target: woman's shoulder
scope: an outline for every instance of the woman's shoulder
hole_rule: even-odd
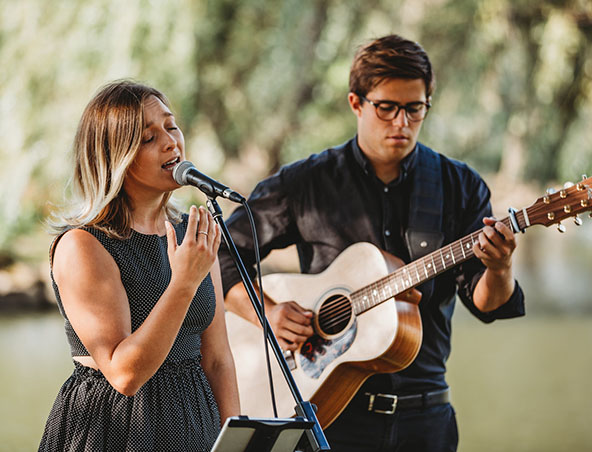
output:
[[[79,284],[92,280],[100,273],[104,278],[119,277],[118,267],[113,257],[97,238],[86,229],[76,228],[63,233],[54,247],[51,262],[51,269],[55,282],[60,286],[64,284]]]
[[[51,253],[53,266],[65,264],[66,268],[75,266],[83,260],[92,259],[103,259],[109,254],[96,235],[91,232],[88,228],[75,228],[67,231],[56,238],[53,243]]]

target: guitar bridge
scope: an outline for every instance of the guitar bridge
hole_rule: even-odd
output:
[[[289,350],[285,350],[287,351],[283,351],[283,355],[290,370],[293,370],[297,368],[297,366],[295,358],[293,352]]]

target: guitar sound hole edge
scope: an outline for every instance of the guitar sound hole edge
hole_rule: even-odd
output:
[[[346,330],[351,323],[353,315],[353,308],[349,297],[343,293],[334,293],[328,297],[322,302],[315,318],[316,327],[317,331],[320,336],[328,339],[336,337]]]

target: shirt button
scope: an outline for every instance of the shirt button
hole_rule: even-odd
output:
[[[383,189],[385,193],[388,193],[389,192],[389,188],[388,187],[384,187]]]
[[[384,232],[385,236],[389,237],[391,234],[390,230],[386,229],[388,230],[384,230],[386,231]]]

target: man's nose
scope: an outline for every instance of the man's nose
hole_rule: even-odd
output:
[[[405,109],[401,107],[400,106],[397,112],[396,112],[394,117],[392,120],[393,124],[398,125],[408,125],[408,120]]]

